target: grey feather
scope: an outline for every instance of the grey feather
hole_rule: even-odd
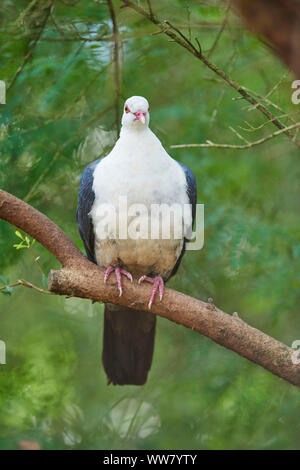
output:
[[[101,160],[101,158],[90,164],[85,168],[81,178],[78,199],[78,204],[76,216],[79,233],[84,243],[84,244],[88,259],[96,264],[94,248],[95,237],[93,223],[89,214],[95,199],[95,195],[92,188],[93,184],[93,176],[96,166]]]
[[[178,163],[184,171],[186,179],[187,190],[188,198],[189,196],[189,201],[192,206],[192,226],[194,226],[195,218],[196,214],[197,196],[197,186],[196,179],[194,174],[190,168],[184,164],[180,162]],[[184,239],[183,246],[181,253],[169,277],[170,278],[175,275],[179,267],[186,250],[186,244],[188,240]]]

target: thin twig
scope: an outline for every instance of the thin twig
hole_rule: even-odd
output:
[[[148,7],[150,16],[151,16],[152,19],[154,16],[151,3],[151,0],[147,0]]]
[[[190,23],[191,17],[191,13],[189,5],[187,3],[186,7],[187,11],[187,19],[188,27],[189,39],[191,42],[191,36],[192,38],[191,31],[191,21]]]
[[[286,133],[286,130],[292,130],[300,127],[300,122],[297,123],[283,129],[281,129],[265,137],[253,142],[243,145],[220,144],[211,142],[212,141],[207,140],[206,143],[200,144],[185,144],[171,145],[170,148],[212,148],[235,149],[239,149],[241,150],[251,148],[258,145],[262,144],[276,137],[281,134]],[[242,138],[241,136],[238,137]]]
[[[7,92],[9,92],[11,88],[12,88],[16,81],[23,71],[26,65],[32,56],[35,49],[43,33],[50,15],[53,3],[54,0],[50,3],[52,4],[47,8],[45,17],[40,29],[37,35],[24,58],[22,65],[18,68],[14,76],[9,84],[7,88]]]
[[[247,121],[243,121],[248,125],[248,128],[246,128],[242,126],[239,125],[238,127],[243,130],[249,132],[256,132],[256,131],[261,129],[273,121],[266,121],[261,124],[258,126],[254,126]],[[289,119],[295,123],[297,122],[290,116],[299,115],[300,111],[295,111],[297,112],[289,113],[285,113],[277,117],[281,118],[279,119],[289,117]],[[298,128],[297,131],[295,132],[298,132]]]
[[[220,28],[213,44],[207,54],[207,58],[210,58],[214,51],[217,45],[224,30],[227,24],[228,20],[229,13],[230,9],[230,5],[228,5],[228,6],[225,13],[225,17]]]
[[[42,275],[43,276],[45,276],[45,272],[44,272],[42,267],[38,260],[38,259],[35,255],[32,248],[28,242],[28,248],[34,260],[34,261],[36,264]]]
[[[53,295],[55,294],[47,290],[42,289],[25,280],[19,280],[14,283],[12,283],[0,288],[0,291],[3,291],[8,288],[14,288],[12,287],[22,286],[33,289],[34,290],[40,293],[49,295]]]
[[[116,16],[112,1],[113,0],[107,0],[113,27],[114,47],[113,52],[114,70],[115,92],[115,104],[116,122],[118,135],[120,128],[120,113],[119,109],[120,91],[120,81],[119,58],[119,34]]]
[[[274,103],[273,103],[267,99],[268,97],[272,95],[281,84],[286,78],[288,74],[288,72],[286,72],[281,78],[271,89],[266,95],[261,97],[261,101],[264,101],[268,103],[269,104],[274,106]],[[258,105],[254,105],[252,109],[255,109],[257,106]]]
[[[93,42],[93,43],[97,41],[106,42],[110,42],[114,40],[113,36],[108,37],[104,37],[105,34],[93,37],[88,37],[78,36],[70,37],[72,36],[61,38],[63,37],[56,37],[58,38],[50,37],[44,37],[40,38],[40,41],[47,42]]]
[[[170,22],[171,21],[166,20],[163,22],[166,24],[178,34],[185,42],[189,47],[197,53],[198,56],[199,52],[188,38],[176,27]],[[172,36],[171,36],[174,41],[176,42],[174,37]],[[167,32],[168,30],[163,31],[167,34]]]
[[[231,126],[229,126],[229,128],[240,140],[244,141],[247,145],[252,144],[249,141],[240,134],[239,135],[238,131]]]

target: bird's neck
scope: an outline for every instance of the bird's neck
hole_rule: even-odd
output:
[[[129,160],[136,159],[140,162],[143,160],[148,161],[148,160],[158,158],[158,159],[165,158],[166,153],[163,148],[160,141],[150,129],[148,126],[138,130],[128,128],[123,126],[120,133],[120,137],[116,143],[113,154],[118,158],[120,157],[123,161],[127,156]]]
[[[122,126],[120,132],[120,138],[126,138],[139,139],[144,138],[148,135],[152,133],[148,126],[134,125],[130,126]]]
[[[132,149],[136,147],[150,146],[157,145],[161,145],[159,140],[147,125],[142,127],[140,125],[139,128],[135,127],[126,127],[122,126],[118,143],[124,147],[129,147]]]

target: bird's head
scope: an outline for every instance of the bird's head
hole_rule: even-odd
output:
[[[138,96],[132,96],[126,100],[124,106],[124,110],[122,118],[122,126],[131,129],[141,130],[148,127],[150,119],[149,110],[150,110],[148,101],[144,97]]]

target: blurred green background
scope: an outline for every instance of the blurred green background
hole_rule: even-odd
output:
[[[83,249],[76,227],[75,214],[80,176],[86,164],[107,153],[114,144],[117,133],[117,119],[125,99],[133,94],[148,97],[151,108],[151,127],[173,157],[191,167],[196,174],[198,186],[198,202],[205,204],[205,245],[203,251],[188,251],[176,277],[168,285],[202,300],[212,297],[216,305],[228,313],[237,312],[247,322],[289,345],[300,336],[300,321],[299,148],[284,135],[262,145],[245,150],[201,149],[170,149],[171,144],[211,142],[244,144],[230,129],[230,126],[251,142],[278,130],[259,112],[239,97],[237,93],[193,56],[162,34],[152,34],[158,29],[129,8],[121,8],[122,1],[113,2],[119,34],[119,98],[116,102],[113,25],[107,2],[92,0],[55,0],[49,13],[50,0],[2,0],[0,8],[0,79],[7,83],[7,105],[0,105],[0,187],[27,201],[50,217]],[[0,449],[16,449],[22,439],[36,439],[46,449],[294,449],[300,448],[300,394],[296,388],[198,334],[159,317],[154,359],[147,385],[141,388],[108,386],[101,362],[103,307],[84,300],[43,295],[29,289],[18,287],[0,292],[0,339],[6,343],[6,365],[0,365]],[[168,19],[194,40],[197,36],[205,54],[240,84],[263,96],[274,90],[268,97],[277,107],[266,105],[274,113],[287,125],[298,119],[300,107],[291,103],[291,84],[294,79],[267,47],[249,34],[223,1],[188,1],[152,0],[153,9],[162,20]],[[23,278],[43,288],[43,278],[28,249],[16,249],[13,245],[20,242],[12,226],[0,220],[0,272],[2,285]],[[32,248],[46,274],[60,264],[37,242]],[[224,30],[211,51],[223,25]],[[147,9],[147,1],[138,2]]]

